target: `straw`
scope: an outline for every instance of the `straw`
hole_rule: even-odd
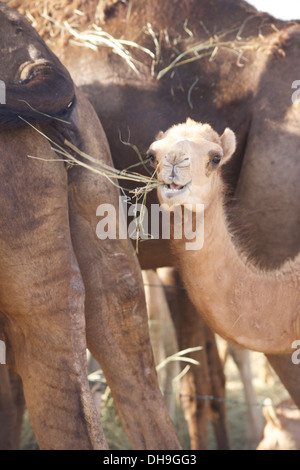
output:
[[[80,166],[102,177],[104,177],[113,185],[124,193],[127,191],[129,195],[127,201],[132,204],[137,204],[138,200],[142,199],[141,203],[142,207],[140,213],[138,224],[136,228],[137,237],[136,240],[136,250],[138,253],[138,243],[140,240],[139,234],[143,228],[143,221],[145,214],[145,210],[146,200],[148,193],[159,187],[163,183],[155,178],[158,166],[150,177],[139,174],[140,173],[131,172],[126,169],[122,170],[118,170],[112,166],[106,164],[82,151],[72,143],[65,139],[63,146],[59,145],[32,124],[20,116],[18,117],[45,138],[52,144],[52,148],[57,154],[62,156],[62,158],[54,159],[47,159],[31,155],[27,155],[28,158],[50,162],[65,162],[71,167],[75,165]],[[144,186],[138,186],[133,189],[127,189],[119,184],[120,180],[134,182],[142,184]],[[145,164],[146,161],[142,161],[137,164]],[[74,153],[81,157],[82,160],[75,156]]]
[[[182,52],[178,53],[176,57],[171,62],[171,63],[159,71],[157,75],[157,80],[161,79],[169,72],[181,66],[201,59],[206,57],[210,57],[209,61],[213,61],[219,49],[228,49],[240,58],[247,62],[247,58],[242,54],[246,50],[255,47],[254,43],[250,44],[252,38],[242,38],[241,35],[247,21],[248,21],[253,17],[250,17],[245,20],[241,26],[223,32],[209,37],[209,40],[198,42],[187,48]],[[236,32],[236,37],[232,40],[223,40],[224,37]],[[190,33],[188,41],[189,41],[193,38]],[[186,32],[191,31],[184,27]],[[206,30],[207,34],[208,30]]]

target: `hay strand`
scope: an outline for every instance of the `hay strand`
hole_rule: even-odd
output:
[[[122,170],[118,170],[111,166],[106,164],[82,151],[72,143],[65,139],[63,147],[55,142],[32,124],[20,116],[19,117],[20,119],[49,141],[52,145],[52,149],[58,154],[62,156],[62,158],[56,159],[46,159],[28,154],[28,158],[30,158],[50,162],[64,162],[71,166],[78,165],[106,179],[124,193],[127,192],[131,195],[128,200],[136,204],[139,199],[142,198],[142,204],[145,205],[147,194],[162,185],[163,183],[155,179],[157,167],[151,176],[145,176],[138,173],[128,171],[127,169]],[[130,190],[118,184],[120,180],[124,180],[138,183],[143,185]],[[143,160],[135,165],[145,164],[144,160]],[[83,159],[82,160],[76,157],[74,153]]]
[[[228,50],[237,56],[236,66],[243,67],[247,59],[243,53],[247,50],[258,48],[262,37],[241,37],[247,24],[255,15],[248,16],[243,23],[228,30],[213,35],[201,20],[200,25],[207,36],[206,40],[197,41],[197,36],[188,26],[188,18],[183,21],[183,30],[188,37],[183,39],[180,35],[171,38],[167,30],[157,32],[149,21],[140,31],[153,39],[153,47],[150,49],[132,39],[116,38],[99,26],[98,10],[100,3],[94,0],[90,3],[86,1],[74,0],[74,8],[65,8],[62,1],[58,2],[58,7],[54,8],[49,0],[38,0],[33,4],[28,0],[11,0],[12,6],[19,9],[21,13],[25,14],[34,27],[38,28],[40,34],[50,41],[53,46],[58,37],[65,43],[69,42],[80,47],[85,47],[97,52],[102,47],[108,48],[115,54],[121,58],[136,75],[140,74],[140,67],[149,67],[151,76],[156,76],[156,80],[161,80],[170,72],[174,73],[177,68],[202,59],[209,58],[209,61],[213,61],[221,50]],[[170,52],[171,62],[166,65],[161,59],[163,49]],[[133,1],[129,0],[127,15],[125,21],[129,21]],[[230,35],[236,35],[231,39],[227,39]],[[150,62],[143,59],[150,58]],[[134,52],[139,52],[138,57]]]

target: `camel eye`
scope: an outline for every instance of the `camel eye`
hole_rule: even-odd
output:
[[[156,159],[155,155],[151,154],[148,154],[147,157],[151,165],[154,166],[156,163]]]
[[[210,161],[212,165],[212,166],[216,168],[219,164],[221,160],[221,155],[214,155],[210,160]]]

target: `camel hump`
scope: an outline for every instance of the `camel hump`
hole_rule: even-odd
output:
[[[17,12],[6,5],[0,4],[0,52],[1,56],[0,71],[1,88],[0,111],[0,124],[14,125],[22,122],[18,116],[30,121],[34,120],[39,121],[50,120],[57,117],[62,118],[66,115],[74,101],[75,90],[73,82],[67,70],[47,46],[27,20]]]

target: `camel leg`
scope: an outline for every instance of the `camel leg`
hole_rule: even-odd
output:
[[[0,425],[0,450],[10,450],[14,449],[13,435],[14,423],[14,412],[15,412],[12,395],[12,391],[10,382],[9,373],[8,369],[6,365],[0,365]]]
[[[1,355],[2,364],[0,367],[0,449],[13,450],[19,449],[22,424],[25,407],[25,403],[22,382],[20,376],[6,366],[6,353],[3,358]]]
[[[212,423],[213,423],[214,431],[218,449],[223,450],[230,449],[230,442],[227,424],[225,399],[226,393],[225,386],[226,388],[226,382],[223,364],[220,358],[215,336],[213,332],[206,324],[202,318],[205,327],[203,327],[206,340],[207,359],[208,363],[211,387],[211,395],[217,399],[210,402]]]
[[[267,355],[267,359],[285,387],[294,401],[300,410],[300,392],[299,394],[300,386],[300,380],[299,365],[293,363],[292,359],[292,355]]]
[[[12,370],[8,369],[9,382],[9,386],[11,390],[10,394],[11,396],[13,410],[12,431],[11,435],[12,437],[12,449],[19,449],[22,427],[23,419],[25,408],[25,402],[21,377]],[[0,420],[1,423],[1,417]]]
[[[218,448],[223,449],[229,449],[229,442],[224,401],[209,401],[195,396],[208,396],[212,395],[217,398],[225,398],[225,379],[222,365],[218,353],[214,335],[205,324],[201,316],[196,311],[187,296],[177,272],[172,269],[158,269],[160,280],[167,286],[175,285],[174,289],[167,287],[166,293],[171,313],[173,317],[180,350],[192,347],[202,346],[202,350],[189,354],[199,362],[200,366],[192,365],[190,369],[181,380],[181,393],[183,409],[188,425],[192,449],[207,449],[207,431],[209,415],[211,414],[215,432]]]
[[[178,449],[180,446],[159,389],[149,337],[147,315],[141,271],[131,243],[128,239],[111,239],[99,240],[96,231],[99,219],[96,215],[97,207],[103,204],[109,204],[116,209],[117,219],[119,208],[119,194],[110,182],[89,171],[79,167],[73,167],[69,172],[69,195],[70,221],[73,244],[84,281],[86,292],[86,307],[87,339],[88,347],[95,359],[99,362],[112,393],[122,423],[133,447],[137,449]],[[85,152],[112,166],[109,150],[104,153],[101,143],[105,136],[93,110],[90,106],[85,114],[81,113],[78,126],[81,130],[82,147]],[[91,132],[92,123],[98,126],[98,134]]]
[[[165,293],[164,287],[160,280],[155,270],[144,270],[142,273],[143,277],[146,300],[149,322],[150,336],[155,362],[158,366],[169,357],[178,352],[178,348],[175,330]],[[173,393],[173,380],[180,372],[180,366],[178,361],[171,361],[164,367],[158,369],[158,378],[161,390],[163,391],[167,408],[172,419],[175,415],[176,401],[175,393]]]
[[[25,406],[22,383],[20,377],[11,370],[5,365],[0,365],[0,450],[15,450],[19,449],[21,430],[22,423]]]
[[[247,448],[251,449],[255,449],[262,438],[264,425],[262,415],[260,408],[254,405],[257,403],[257,396],[254,388],[252,384],[252,374],[250,360],[250,351],[232,343],[228,343],[228,351],[236,365],[239,371],[244,390],[245,400],[247,404],[247,427],[246,432]]]
[[[48,159],[57,158],[47,141],[32,130],[20,128],[18,132],[18,142],[14,141],[13,132],[2,133],[0,154],[4,156],[0,161],[1,186],[0,191],[1,216],[0,221],[0,321],[7,348],[7,362],[22,378],[26,403],[39,446],[43,449],[103,449],[107,447],[94,405],[87,378],[84,303],[84,287],[72,246],[69,227],[66,171],[62,162],[48,162],[26,158],[34,152],[35,156]],[[15,144],[13,150],[9,151],[11,142]]]

